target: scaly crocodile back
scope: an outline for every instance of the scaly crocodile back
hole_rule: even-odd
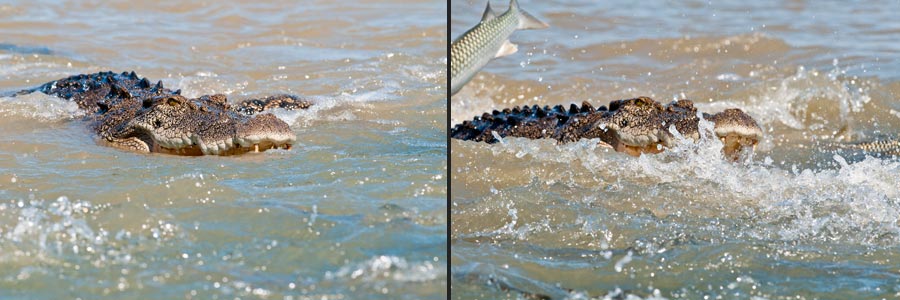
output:
[[[541,107],[537,105],[520,107],[508,108],[501,111],[495,110],[491,113],[485,113],[471,121],[466,121],[453,127],[450,132],[451,138],[492,143],[498,142],[491,132],[495,132],[502,137],[522,137],[531,139],[550,138],[569,141],[571,134],[567,135],[565,128],[576,127],[587,120],[602,116],[608,110],[604,105],[597,109],[587,102],[583,102],[580,108],[573,103],[567,111],[561,104],[552,108],[548,106]]]

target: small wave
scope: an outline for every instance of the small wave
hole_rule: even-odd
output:
[[[776,52],[781,52],[786,51],[791,48],[784,40],[757,32],[724,37],[686,37],[670,41],[662,42],[654,40],[645,43],[667,46],[674,50],[675,53],[682,53],[690,57],[694,57],[698,55],[717,56],[723,55],[746,56],[766,55]],[[656,58],[663,60],[669,58],[661,56]]]
[[[433,68],[432,66],[420,65],[405,65],[398,69],[400,70],[405,77],[425,82],[432,82],[440,84],[442,82],[438,79],[444,79],[446,71],[443,69]],[[387,57],[392,57],[393,53],[389,53]]]
[[[725,36],[688,36],[676,38],[647,38],[616,42],[608,42],[597,44],[587,45],[583,47],[573,48],[564,45],[563,49],[572,48],[560,55],[564,57],[577,57],[579,61],[595,61],[607,59],[616,56],[628,56],[634,53],[649,54],[646,59],[651,59],[666,63],[671,63],[675,61],[688,61],[693,60],[697,57],[725,56],[744,57],[753,57],[769,55],[780,52],[785,52],[791,48],[787,42],[779,38],[756,32],[744,34]]]
[[[518,299],[556,299],[577,300],[600,299],[606,300],[617,299],[640,300],[663,300],[668,298],[662,297],[661,291],[651,286],[647,287],[646,292],[636,293],[636,291],[624,291],[620,288],[609,290],[603,294],[593,297],[585,292],[571,289],[558,283],[554,284],[536,279],[523,274],[517,270],[506,267],[500,268],[486,264],[469,264],[453,268],[452,273],[454,277],[454,282],[461,282],[465,284],[475,284],[483,288],[492,288],[504,293],[518,293]]]
[[[55,55],[55,51],[52,50],[47,47],[39,46],[22,46],[13,44],[5,43],[0,43],[0,51],[23,54],[28,54],[51,55]]]
[[[15,221],[0,227],[0,237],[4,242],[0,243],[0,260],[19,262],[23,259],[35,259],[52,264],[62,261],[70,261],[74,258],[89,260],[96,264],[126,264],[134,262],[132,254],[140,247],[138,242],[146,240],[164,241],[180,235],[180,229],[172,223],[160,220],[154,223],[147,223],[138,233],[123,229],[110,231],[106,228],[91,224],[97,212],[108,208],[108,205],[97,205],[89,201],[81,200],[70,200],[65,195],[51,201],[38,199],[31,194],[28,200],[19,200],[0,204],[0,217],[10,217]]]

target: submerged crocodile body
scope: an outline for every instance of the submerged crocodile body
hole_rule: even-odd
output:
[[[526,106],[488,113],[457,125],[449,132],[452,138],[492,143],[497,142],[495,134],[500,137],[522,137],[532,139],[550,138],[565,143],[583,139],[598,138],[618,151],[636,155],[643,153],[657,153],[672,145],[675,140],[669,129],[673,126],[681,135],[696,139],[700,138],[699,125],[700,116],[714,123],[714,134],[724,142],[724,151],[727,156],[734,158],[745,148],[755,146],[762,136],[762,130],[750,116],[738,109],[729,109],[716,114],[698,113],[691,100],[679,100],[665,106],[647,97],[611,101],[608,108],[604,106],[595,109],[591,104],[584,102],[580,108],[573,103],[567,111],[561,104],[555,107]]]
[[[161,81],[153,85],[148,79],[139,77],[133,72],[127,73],[101,72],[99,73],[77,75],[49,82],[38,87],[21,91],[17,95],[35,92],[40,92],[74,101],[83,110],[88,112],[87,118],[92,128],[106,144],[125,150],[183,155],[233,155],[276,148],[289,149],[297,138],[288,125],[271,114],[255,114],[271,108],[304,109],[310,106],[310,102],[293,95],[280,95],[257,99],[249,99],[232,106],[222,94],[210,95],[189,99],[181,95],[179,90],[173,91],[164,87]]]
[[[842,146],[845,148],[860,150],[867,154],[878,156],[900,156],[900,139],[881,139],[883,140],[878,140],[856,143]]]

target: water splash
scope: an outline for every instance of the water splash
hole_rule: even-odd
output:
[[[745,228],[759,239],[768,240],[773,239],[809,243],[824,241],[838,241],[876,245],[894,244],[900,241],[900,226],[896,221],[896,215],[900,215],[900,192],[896,188],[900,183],[900,162],[870,157],[851,164],[841,157],[835,156],[836,167],[832,169],[783,169],[772,164],[771,158],[756,162],[750,154],[735,163],[725,159],[721,151],[722,144],[712,133],[712,122],[701,120],[699,127],[702,134],[700,140],[693,140],[673,131],[675,144],[662,153],[631,158],[623,154],[600,150],[595,141],[586,140],[562,145],[552,145],[547,141],[507,138],[504,143],[485,145],[495,157],[514,157],[527,163],[528,172],[544,183],[573,181],[564,176],[584,177],[578,172],[545,172],[546,162],[567,165],[577,162],[599,187],[586,187],[604,195],[607,182],[628,182],[642,189],[657,190],[656,186],[664,185],[677,190],[696,191],[705,195],[684,195],[692,198],[650,199],[651,203],[662,202],[676,210],[689,203],[696,202],[707,203],[722,210],[713,209],[710,213],[721,216],[745,215],[753,221]],[[541,228],[546,225],[539,223],[508,223],[504,232],[509,233],[511,224],[520,231],[526,228]],[[692,214],[688,209],[679,213]],[[727,209],[736,205],[738,209]],[[722,203],[734,203],[727,206]]]
[[[84,111],[80,110],[75,102],[70,101],[38,92],[12,97],[0,97],[0,116],[13,117],[23,117],[37,120],[41,122],[53,122],[78,118],[85,115]]]
[[[439,279],[446,271],[444,266],[427,261],[415,263],[410,263],[405,258],[394,256],[382,255],[373,257],[363,262],[347,265],[334,272],[328,271],[325,275],[325,280],[334,280],[343,279],[360,280],[364,282],[373,282],[388,279],[400,282],[422,282]]]
[[[822,127],[837,128],[847,125],[850,120],[850,112],[860,112],[865,104],[869,103],[872,99],[869,95],[869,89],[863,86],[854,78],[845,78],[846,71],[838,66],[835,59],[834,68],[826,73],[813,69],[808,70],[803,66],[798,66],[792,75],[782,78],[775,78],[759,82],[754,85],[757,92],[748,96],[747,100],[733,99],[726,99],[706,104],[701,103],[697,106],[710,111],[717,111],[732,107],[740,107],[751,115],[764,127],[777,123],[799,130],[806,129],[817,129]],[[808,113],[817,107],[838,107],[838,114],[820,119],[810,118]],[[819,101],[827,101],[831,104],[824,104]]]
[[[49,255],[54,256],[63,255],[69,253],[78,255],[83,252],[95,254],[97,246],[102,244],[108,239],[108,234],[104,230],[96,231],[90,227],[85,219],[87,214],[94,208],[90,202],[82,201],[70,201],[66,196],[62,196],[48,204],[41,201],[32,200],[27,204],[20,200],[14,209],[18,209],[17,223],[3,235],[4,239],[14,243],[16,248],[24,255],[30,256],[33,254],[41,256]],[[6,204],[2,210],[7,210]]]

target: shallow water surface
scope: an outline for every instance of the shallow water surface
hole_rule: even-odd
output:
[[[134,71],[190,96],[225,92],[232,101],[275,93],[291,93],[310,97],[315,105],[307,111],[274,111],[277,116],[290,124],[299,138],[292,150],[275,150],[235,157],[186,157],[129,153],[100,145],[74,104],[41,94],[0,98],[0,289],[0,298],[61,299],[446,299],[446,209],[446,3],[397,0],[373,2],[289,1],[270,3],[219,1],[200,3],[164,2],[28,1],[0,3],[0,91],[10,92],[79,73]]]
[[[552,26],[544,30],[516,31],[510,40],[519,45],[519,53],[494,60],[451,100],[451,125],[488,111],[525,104],[554,105],[590,101],[595,107],[613,100],[647,95],[663,103],[682,98],[692,99],[701,111],[714,112],[737,106],[755,118],[766,133],[753,155],[733,164],[722,157],[718,140],[683,141],[662,154],[632,157],[597,146],[596,139],[567,144],[511,138],[495,145],[451,140],[451,247],[452,299],[534,298],[571,299],[601,298],[656,299],[878,299],[900,297],[900,159],[888,156],[873,156],[844,147],[849,143],[900,136],[900,49],[896,41],[900,26],[893,11],[898,1],[877,1],[854,5],[801,1],[640,1],[519,1],[522,8]],[[451,1],[451,40],[479,21],[485,1]],[[505,12],[506,3],[493,2],[494,11]]]

